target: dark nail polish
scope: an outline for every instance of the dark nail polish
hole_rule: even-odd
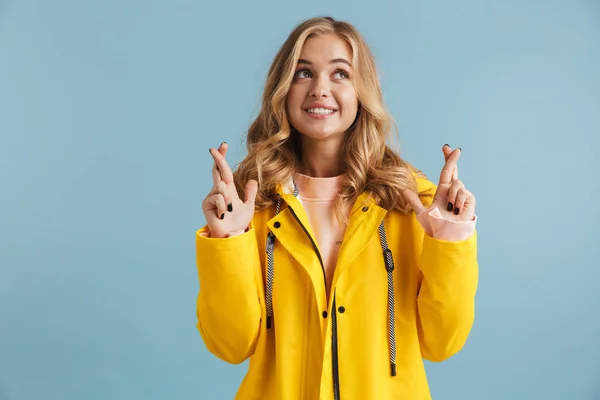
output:
[[[459,147],[459,149],[462,153],[462,148]]]
[[[223,220],[225,215],[224,212],[221,216],[222,221]]]
[[[209,148],[209,153],[212,157],[212,153],[211,150],[213,149]]]
[[[450,202],[448,202],[447,207],[447,211],[450,211],[448,212],[452,211],[453,207],[453,204]]]
[[[459,208],[454,208],[454,214],[457,215],[459,214]]]
[[[224,142],[221,143],[221,147],[223,144],[227,144],[228,143],[224,141]]]
[[[228,206],[228,212],[232,212],[233,209],[232,204],[231,202]]]
[[[450,147],[449,144],[444,144],[444,147]]]

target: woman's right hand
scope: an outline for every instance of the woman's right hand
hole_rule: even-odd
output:
[[[258,184],[256,180],[250,180],[247,184],[245,190],[245,202],[240,199],[234,183],[233,172],[226,161],[225,156],[227,152],[228,146],[224,141],[217,149],[208,149],[214,161],[212,170],[213,182],[213,186],[210,192],[203,202],[202,206],[211,237],[216,238],[225,238],[231,233],[241,230],[245,230],[249,226],[254,214],[255,201],[258,188]]]

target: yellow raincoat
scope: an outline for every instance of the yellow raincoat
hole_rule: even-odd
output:
[[[249,368],[235,399],[275,400],[302,399],[384,400],[389,399],[422,400],[431,398],[426,378],[423,360],[441,361],[458,352],[464,345],[474,321],[474,303],[478,280],[477,233],[464,241],[452,242],[435,239],[426,234],[413,213],[409,215],[382,209],[363,193],[354,204],[340,250],[331,288],[328,294],[320,258],[308,218],[300,202],[281,185],[278,190],[284,205],[276,217],[274,207],[255,213],[249,232],[226,239],[210,238],[201,235],[207,228],[200,229],[196,235],[197,266],[200,284],[197,306],[197,327],[209,351],[221,359],[237,365],[250,357]],[[395,266],[393,273],[395,318],[396,376],[390,373],[390,340],[388,334],[388,279],[377,230],[383,219]],[[265,298],[267,233],[275,234],[273,291],[272,300],[274,315],[271,328],[267,329]],[[435,185],[423,178],[418,178],[419,191],[435,190]]]

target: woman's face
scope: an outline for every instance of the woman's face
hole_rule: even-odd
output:
[[[286,103],[288,116],[295,129],[311,139],[326,139],[341,135],[351,126],[357,115],[358,101],[353,81],[354,77],[351,63],[352,57],[352,49],[346,41],[334,34],[310,36],[304,43],[292,83],[288,93]]]

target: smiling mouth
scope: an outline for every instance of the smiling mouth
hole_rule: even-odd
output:
[[[309,108],[307,109],[303,110],[309,114],[317,116],[325,116],[330,115],[336,112],[337,112],[337,110],[324,108]]]

